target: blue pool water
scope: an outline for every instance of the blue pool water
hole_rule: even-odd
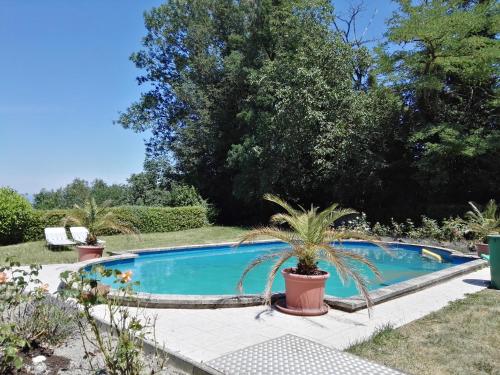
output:
[[[259,256],[287,246],[282,243],[262,243],[258,244],[243,245],[238,248],[227,246],[209,246],[201,248],[139,253],[137,258],[102,263],[105,267],[133,272],[133,281],[139,281],[140,285],[134,287],[136,291],[160,294],[222,295],[237,293],[236,285],[244,268],[254,259]],[[360,242],[343,242],[342,247],[348,250],[365,256],[377,266],[382,275],[382,283],[364,266],[359,268],[369,281],[369,288],[373,290],[466,262],[467,258],[452,256],[442,250],[434,250],[444,256],[444,263],[421,257],[421,247],[401,244],[390,245],[391,256],[373,244]],[[320,268],[329,271],[331,275],[326,285],[326,294],[341,297],[348,297],[358,294],[352,280],[343,284],[333,267],[320,261]],[[260,265],[249,273],[244,284],[244,294],[261,294],[272,263],[268,262]],[[279,273],[273,285],[273,291],[284,291],[284,282]],[[295,266],[296,260],[290,260],[284,267]],[[105,279],[101,281],[112,286],[112,280]]]

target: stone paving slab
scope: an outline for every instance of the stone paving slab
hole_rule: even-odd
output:
[[[287,334],[222,356],[208,362],[207,365],[227,375],[265,375],[269,374],[278,375],[366,375],[372,374],[385,375],[402,375],[403,373],[363,359],[353,355],[336,350],[292,334]]]

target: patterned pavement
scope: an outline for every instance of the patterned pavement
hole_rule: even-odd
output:
[[[309,340],[291,334],[287,334],[222,356],[207,362],[209,366],[227,375],[323,375],[402,375],[403,373],[340,351],[330,348]]]

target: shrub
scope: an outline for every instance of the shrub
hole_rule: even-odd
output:
[[[405,223],[400,223],[396,222],[392,217],[391,219],[390,229],[389,231],[390,235],[395,238],[401,238],[407,236],[408,234],[413,232],[415,228],[414,223],[410,220],[412,219],[407,219]]]
[[[109,208],[121,221],[130,223],[142,233],[162,232],[166,232],[197,228],[202,227],[208,224],[207,213],[207,209],[202,206],[172,207],[125,206]],[[31,226],[27,231],[26,240],[32,241],[39,240],[44,238],[43,229],[46,227],[61,226],[66,216],[72,215],[74,210],[62,210],[35,210]],[[111,230],[98,232],[97,235],[102,235],[117,234]]]
[[[176,183],[173,183],[170,190],[167,193],[167,200],[166,205],[171,207],[188,206],[192,206],[201,205],[205,202],[198,192],[194,186]]]
[[[29,227],[25,231],[24,241],[36,241],[44,238],[44,228],[49,227],[55,227],[60,226],[64,218],[67,214],[72,212],[72,210],[66,209],[57,209],[55,210],[33,210],[32,220]]]
[[[144,355],[144,338],[152,336],[154,341],[155,319],[149,315],[143,314],[142,310],[116,304],[115,298],[108,294],[109,290],[98,282],[103,278],[114,278],[115,297],[128,298],[134,294],[133,286],[140,283],[132,281],[132,272],[107,269],[97,266],[88,273],[84,271],[72,272],[67,271],[60,274],[64,286],[59,293],[64,298],[70,298],[76,301],[79,305],[77,324],[81,336],[84,352],[84,357],[93,373],[104,373],[112,375],[135,375],[164,373],[165,365],[167,358],[163,351],[156,350],[150,355]],[[108,325],[101,324],[93,312],[95,305],[99,305],[104,309]],[[96,356],[96,352],[100,354],[102,359]]]
[[[78,327],[76,322],[77,314],[77,309],[49,295],[47,285],[42,285],[38,277],[41,266],[35,265],[21,269],[18,262],[7,259],[8,265],[0,267],[1,278],[0,283],[0,374],[14,373],[22,367],[23,361],[21,352],[25,353],[37,348],[49,349],[64,342],[69,336],[75,333]]]
[[[342,226],[339,228],[344,228],[350,230],[352,230],[365,233],[370,233],[371,231],[371,225],[369,221],[367,221],[367,217],[365,213],[362,212],[360,215],[358,215],[351,219],[346,222],[342,223]]]
[[[164,232],[176,231],[202,227],[208,224],[206,208],[201,206],[173,207],[156,207],[134,206],[126,206],[115,209],[120,211],[124,218],[132,221],[141,233]]]
[[[19,268],[20,264],[7,258],[9,265],[0,267],[0,273],[2,276],[0,283],[0,374],[12,373],[17,369],[21,368],[23,362],[20,353],[25,348],[30,346],[30,342],[20,335],[14,322],[13,317],[18,315],[24,306],[33,301],[43,298],[44,294],[44,289],[39,286],[41,282],[37,278],[40,266],[30,266],[29,270]]]
[[[385,237],[390,235],[390,229],[388,226],[384,225],[379,222],[376,222],[373,226],[371,230],[374,235],[382,237]]]
[[[19,194],[15,190],[8,188],[0,188],[0,245],[4,245],[16,243],[23,241],[25,236],[25,233],[32,223],[33,219],[33,210],[31,205],[28,200]]]
[[[409,229],[406,234],[409,238],[418,239],[431,239],[440,241],[444,239],[441,228],[438,222],[425,216],[422,216],[421,226],[409,226],[408,224],[409,220],[407,220],[407,227],[411,229]]]
[[[46,294],[43,298],[33,300],[26,303],[19,307],[18,311],[12,316],[12,321],[15,322],[15,332],[27,342],[28,342],[31,348],[48,348],[62,344],[65,340],[76,332],[77,328],[76,322],[77,314],[76,308],[61,300]]]
[[[463,240],[468,229],[466,223],[462,218],[458,217],[452,217],[443,220],[442,226],[442,230],[444,239],[453,242]]]
[[[19,353],[26,344],[24,340],[15,333],[15,325],[11,323],[0,323],[0,374],[6,374],[13,373],[22,367],[23,361]]]

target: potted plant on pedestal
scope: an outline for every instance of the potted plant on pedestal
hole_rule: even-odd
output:
[[[261,256],[249,264],[243,273],[238,284],[239,289],[242,290],[243,282],[249,271],[261,263],[271,260],[275,261],[268,276],[264,293],[265,303],[271,303],[272,286],[277,273],[282,265],[291,258],[297,259],[297,267],[285,268],[281,272],[285,280],[286,290],[286,304],[276,304],[277,308],[284,312],[296,315],[320,315],[327,312],[327,308],[323,302],[325,282],[330,277],[329,273],[318,268],[318,261],[323,260],[333,265],[337,270],[342,282],[351,277],[368,306],[372,306],[367,287],[367,282],[354,266],[352,262],[357,262],[367,266],[380,279],[379,270],[362,255],[342,249],[336,241],[352,238],[373,240],[373,237],[357,231],[337,230],[332,227],[332,223],[346,216],[357,212],[350,209],[339,209],[337,203],[320,212],[313,206],[310,210],[296,209],[276,196],[267,194],[264,198],[282,207],[287,212],[275,214],[271,218],[271,222],[275,224],[287,224],[290,229],[283,229],[273,226],[256,229],[243,236],[239,244],[252,240],[260,236],[267,236],[289,244],[290,248],[284,249]]]
[[[468,202],[472,209],[465,214],[467,222],[467,227],[470,232],[472,232],[479,241],[474,245],[479,257],[482,254],[489,254],[489,248],[487,242],[488,235],[500,233],[500,212],[499,214],[495,200],[491,199],[486,205],[482,212],[476,203]]]
[[[63,224],[65,227],[69,225],[81,226],[88,229],[88,234],[84,243],[77,246],[79,253],[79,261],[83,261],[101,257],[104,249],[104,242],[97,240],[97,234],[107,231],[123,234],[138,234],[138,231],[131,223],[123,221],[109,209],[110,201],[104,202],[100,207],[96,204],[95,199],[91,197],[85,203],[83,207],[75,205],[74,210],[63,219]]]

